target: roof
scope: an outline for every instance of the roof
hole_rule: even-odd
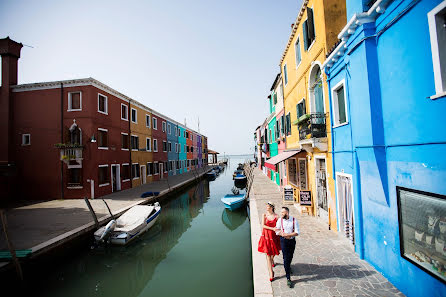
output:
[[[281,73],[278,73],[276,76],[276,77],[271,87],[270,91],[273,91],[275,88],[277,84],[281,77]]]
[[[208,149],[208,154],[219,154],[219,153],[210,149]]]

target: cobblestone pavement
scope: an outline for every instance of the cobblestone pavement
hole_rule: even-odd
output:
[[[350,243],[333,231],[329,231],[327,226],[314,217],[300,214],[295,207],[290,206],[291,215],[299,220],[301,234],[297,239],[296,248],[291,266],[293,287],[287,288],[282,255],[275,257],[276,267],[274,268],[275,274],[275,279],[272,283],[273,295],[278,296],[353,296],[357,297],[362,296],[405,296],[384,277],[365,261],[360,259],[354,251]],[[278,186],[274,183],[259,170],[255,168],[255,176],[250,199],[255,199],[260,221],[262,213],[266,210],[264,206],[267,201],[272,201],[278,210],[282,205],[282,195]],[[258,253],[257,249],[252,253]]]

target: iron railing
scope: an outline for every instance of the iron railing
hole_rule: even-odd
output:
[[[298,123],[299,135],[299,139],[302,140],[312,138],[323,138],[327,136],[326,129],[326,113],[312,113],[308,115],[306,119]]]

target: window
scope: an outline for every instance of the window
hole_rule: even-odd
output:
[[[428,19],[432,54],[434,75],[435,87],[436,95],[431,97],[433,99],[446,95],[446,31],[445,27],[446,21],[446,2],[443,1],[431,11],[428,14]]]
[[[137,179],[140,178],[140,165],[137,163],[133,163],[132,166],[132,177],[133,179]]]
[[[185,144],[184,147],[184,152],[188,152],[188,148]]]
[[[108,108],[107,97],[101,94],[98,94],[98,111],[99,113],[108,114]]]
[[[164,172],[168,172],[168,163],[169,162],[165,161],[163,163],[163,168]]]
[[[170,136],[171,133],[171,125],[169,122],[167,125],[167,131]]]
[[[128,106],[125,104],[121,103],[121,119],[124,120],[128,121]]]
[[[188,137],[188,134],[184,129],[183,133],[183,137],[186,138]]]
[[[305,99],[303,99],[296,105],[297,115],[297,119],[299,119],[301,117],[306,114],[306,112]]]
[[[286,86],[288,82],[287,69],[287,65],[285,64],[283,68],[284,75],[284,79],[285,85]]]
[[[149,153],[151,150],[151,138],[146,138],[146,149]]]
[[[131,108],[131,119],[132,123],[137,123],[137,110],[133,108]]]
[[[188,146],[186,146],[188,154],[190,151],[190,147]]]
[[[68,171],[68,175],[67,186],[70,187],[77,187],[82,186],[81,169],[82,168],[69,168]]]
[[[125,180],[126,181],[130,180],[130,166],[127,162],[126,164],[122,164],[122,170],[121,175],[124,183]]]
[[[29,146],[31,144],[30,135],[31,134],[22,134],[22,146]]]
[[[178,136],[178,129],[179,128],[175,127],[175,136]]]
[[[315,39],[315,33],[313,15],[313,9],[307,7],[307,20],[305,21],[304,22],[302,27],[303,31],[304,48],[306,52],[307,51]]]
[[[100,128],[98,130],[98,148],[103,149],[108,149],[108,130]]]
[[[128,150],[129,148],[129,137],[127,133],[121,133],[122,150]]]
[[[159,173],[159,163],[157,162],[156,161],[153,165],[153,175],[158,175]]]
[[[153,139],[153,150],[154,152],[158,152],[158,144],[157,139]]]
[[[300,43],[300,39],[298,38],[295,44],[295,55],[296,63],[296,67],[298,67],[301,62],[301,56]]]
[[[178,145],[179,144],[175,143],[175,152],[178,153]]]
[[[151,176],[152,174],[153,176],[153,163],[149,162],[147,164],[147,175]]]
[[[156,118],[152,116],[152,123],[153,121],[152,125],[153,123],[152,128],[155,130],[157,130],[157,118]]]
[[[189,136],[189,132],[186,132],[186,137],[188,140]]]
[[[103,186],[109,185],[109,181],[110,182],[108,171],[109,173],[108,166],[109,165],[99,165],[98,172],[98,182],[100,187]]]
[[[151,124],[150,115],[147,115],[146,113],[146,127],[150,128]]]
[[[446,281],[446,275],[442,273],[446,251],[445,235],[446,233],[446,196],[399,187],[397,187],[397,195],[400,239],[401,249],[401,256],[440,280]]]
[[[72,92],[68,93],[68,111],[78,111],[82,110],[82,103],[81,96],[81,92]]]
[[[162,144],[163,152],[167,152],[167,142],[165,141],[164,140]]]
[[[275,92],[274,91],[273,98],[274,105],[277,104],[277,93]]]
[[[332,91],[333,103],[333,107],[334,113],[333,122],[334,126],[342,125],[347,123],[347,109],[345,95],[344,81],[342,81],[336,85],[333,89]]]
[[[131,138],[131,149],[135,151],[137,151],[139,148],[139,137],[134,135],[132,135]]]
[[[191,134],[191,140],[193,140],[193,134],[191,132],[190,136]]]
[[[172,152],[172,143],[170,142],[168,142],[168,152]]]
[[[285,118],[283,114],[280,119],[281,127],[281,135],[283,136],[285,133]]]
[[[166,122],[163,121],[162,124],[162,132],[166,132]]]

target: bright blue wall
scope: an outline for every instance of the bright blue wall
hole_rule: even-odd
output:
[[[446,97],[434,100],[429,99],[435,92],[427,13],[442,1],[422,0],[399,17],[395,18],[408,7],[412,1],[393,1],[375,23],[361,25],[349,39],[347,53],[327,72],[330,89],[342,79],[346,81],[349,125],[332,128],[334,171],[353,174],[354,191],[356,251],[375,267],[407,296],[446,296],[446,288],[443,283],[401,257],[400,253],[399,232],[396,186],[400,186],[423,191],[446,195],[446,131],[445,127]],[[347,1],[348,18],[356,12],[362,12],[361,1]],[[378,32],[379,38],[370,37]]]
[[[180,136],[178,137],[178,141],[181,147],[179,155],[179,159],[180,161],[187,160],[187,154],[185,150],[184,151],[184,147],[186,144],[186,138],[183,137],[183,134],[185,130],[183,127],[179,126],[178,127],[180,130]],[[178,173],[183,173],[187,171],[183,166],[180,170],[178,170]]]
[[[168,142],[171,142],[172,147],[172,151],[170,153],[168,150],[168,160],[170,161],[174,161],[178,160],[179,156],[177,152],[176,154],[175,148],[175,144],[178,143],[178,138],[175,134],[175,128],[177,125],[178,124],[168,121],[166,121],[168,126],[169,123],[171,127],[171,133],[167,133],[169,132],[168,129],[166,129],[167,139]],[[169,176],[173,174],[176,169],[176,167],[172,169],[174,170],[169,171]]]

